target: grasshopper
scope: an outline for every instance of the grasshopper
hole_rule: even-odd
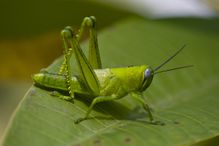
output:
[[[54,90],[58,90],[67,91],[69,94],[69,96],[57,96],[62,99],[67,100],[74,100],[76,94],[85,95],[91,98],[92,102],[89,108],[84,117],[77,119],[74,123],[78,123],[88,118],[93,108],[97,103],[111,101],[119,99],[124,97],[129,94],[139,102],[140,102],[148,114],[151,123],[154,119],[150,109],[148,105],[145,101],[143,96],[143,92],[149,87],[153,79],[154,75],[163,72],[184,68],[191,67],[191,65],[185,66],[159,71],[158,70],[168,62],[174,58],[178,53],[182,51],[185,45],[182,47],[169,58],[160,65],[154,69],[147,65],[125,67],[123,68],[102,68],[102,65],[98,45],[96,27],[96,19],[93,15],[89,17],[85,17],[82,23],[78,33],[74,33],[73,29],[68,26],[61,31],[61,35],[63,43],[64,49],[64,60],[62,64],[58,73],[51,73],[44,71],[34,75],[33,78],[35,84],[41,87],[46,87]],[[79,42],[86,29],[88,28],[90,37],[89,42],[88,58],[86,57],[81,48]],[[77,75],[73,75],[75,70],[71,68],[70,63],[70,59],[74,54],[77,64],[79,68],[79,72]]]

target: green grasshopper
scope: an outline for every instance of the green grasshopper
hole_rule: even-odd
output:
[[[166,70],[158,71],[164,65],[175,57],[178,53],[182,51],[185,46],[182,47],[163,63],[154,69],[147,65],[125,67],[123,68],[102,68],[101,60],[98,46],[96,28],[96,20],[94,16],[85,17],[80,28],[78,34],[74,33],[71,27],[67,27],[61,31],[61,36],[63,41],[64,49],[64,60],[62,64],[58,73],[50,73],[46,71],[36,74],[33,77],[35,84],[41,87],[46,87],[54,90],[58,90],[67,91],[70,96],[57,96],[62,99],[67,100],[73,100],[76,94],[85,95],[93,99],[91,104],[89,108],[84,117],[77,119],[74,123],[78,123],[88,118],[90,113],[95,105],[98,103],[116,100],[124,97],[129,94],[134,98],[141,103],[143,107],[148,113],[149,118],[152,123],[153,117],[150,109],[148,105],[145,101],[142,93],[149,87],[153,79],[154,75],[163,72],[184,68],[191,67],[191,65],[174,68]],[[89,42],[89,54],[87,59],[80,46],[79,43],[86,29],[88,29],[90,37]],[[70,59],[72,56],[73,53],[80,71],[78,75],[73,75],[73,70],[70,65]]]

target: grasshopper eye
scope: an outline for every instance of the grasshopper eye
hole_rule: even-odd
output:
[[[144,75],[144,80],[145,80],[151,76],[151,69],[149,68],[145,70]]]
[[[150,86],[151,83],[154,75],[153,69],[149,67],[147,68],[146,68],[143,74],[144,74],[144,77],[141,89],[139,90],[142,91],[143,91]]]

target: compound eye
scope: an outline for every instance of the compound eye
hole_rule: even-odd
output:
[[[149,68],[145,70],[144,75],[144,79],[146,79],[150,77],[151,75],[151,68],[150,70]]]

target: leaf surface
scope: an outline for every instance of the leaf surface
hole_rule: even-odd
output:
[[[191,144],[217,136],[219,133],[219,112],[218,108],[219,102],[219,62],[218,58],[219,38],[218,34],[219,30],[218,20],[201,20],[189,19],[163,20],[152,21],[133,18],[121,22],[101,32],[99,36],[99,46],[103,64],[106,68],[133,65],[149,64],[154,68],[175,52],[180,47],[186,43],[187,48],[162,69],[192,64],[196,67],[156,75],[150,87],[144,93],[150,106],[153,110],[153,114],[156,120],[164,124],[153,125],[148,123],[148,116],[134,100],[129,96],[117,101],[99,104],[91,114],[92,118],[75,125],[74,120],[84,115],[88,108],[89,103],[82,99],[75,100],[74,104],[51,96],[49,91],[32,86],[27,93],[17,109],[6,134],[3,141],[3,146],[48,146],[68,146],[119,145],[146,145],[161,146],[166,145],[170,146],[187,145]],[[48,67],[49,71],[53,72],[57,71],[63,59],[61,57]]]

